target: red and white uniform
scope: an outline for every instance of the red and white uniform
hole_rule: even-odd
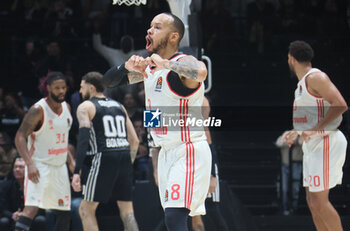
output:
[[[211,164],[211,155],[203,127],[187,126],[185,122],[182,126],[165,127],[157,130],[152,129],[151,134],[156,145],[161,147],[158,159],[158,172],[159,190],[161,201],[163,208],[172,207],[188,208],[191,216],[205,214],[205,208],[204,203],[209,187]],[[204,96],[204,84],[202,83],[193,93],[186,96],[182,96],[174,91],[169,84],[168,77],[171,70],[167,69],[163,69],[153,73],[148,65],[146,69],[147,77],[144,78],[146,108],[153,110],[161,109],[162,115],[168,114],[172,114],[171,119],[176,121],[185,120],[190,116],[201,117],[201,108]],[[177,60],[186,55],[180,54],[169,60]]]
[[[308,187],[311,192],[323,191],[334,187],[338,184],[341,184],[343,172],[342,173],[342,168],[345,161],[347,141],[342,132],[337,129],[342,120],[342,116],[340,116],[333,121],[322,131],[311,137],[308,143],[303,143],[303,150],[304,154],[303,159],[303,165],[304,187]],[[298,83],[297,88],[295,91],[295,97],[293,109],[293,123],[294,129],[298,131],[299,135],[303,131],[312,129],[320,121],[326,116],[331,104],[321,97],[315,96],[308,90],[306,80],[309,74],[315,72],[320,72],[320,69],[312,68]]]
[[[62,102],[62,111],[59,115],[54,112],[47,103],[46,99],[42,99],[35,104],[41,107],[43,114],[43,118],[42,125],[38,131],[32,133],[28,138],[28,148],[32,159],[40,174],[39,183],[35,184],[28,179],[26,168],[25,189],[25,206],[34,206],[45,209],[70,210],[70,186],[68,174],[68,170],[66,165],[68,146],[69,131],[72,124],[72,117],[66,102]]]

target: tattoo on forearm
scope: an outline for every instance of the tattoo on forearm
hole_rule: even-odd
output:
[[[123,222],[124,227],[126,231],[138,231],[138,226],[137,224],[133,213],[129,213],[121,217]]]
[[[199,67],[197,62],[196,61],[192,61],[186,60],[188,61],[182,60],[178,61],[169,61],[169,65],[171,69],[172,70],[180,75],[181,75],[192,80],[196,80],[198,77],[198,69]]]
[[[144,80],[144,76],[140,73],[136,72],[132,72],[128,73],[129,84],[133,84],[135,83],[142,82]]]

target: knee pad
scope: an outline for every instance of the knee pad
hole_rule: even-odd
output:
[[[29,218],[24,216],[20,216],[18,220],[15,225],[15,230],[20,231],[29,231],[31,226],[32,221],[33,220]]]
[[[166,208],[165,211],[165,223],[169,231],[186,231],[188,230],[187,223],[187,219],[190,211],[188,209],[182,208]]]

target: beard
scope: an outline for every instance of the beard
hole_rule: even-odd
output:
[[[82,93],[81,97],[82,95],[82,99],[83,101],[91,99],[90,98],[90,92],[87,92],[83,95]]]
[[[159,45],[158,46],[154,48],[152,53],[157,53],[157,55],[159,51],[167,47],[168,41],[170,35],[169,34],[162,40],[161,40]]]
[[[297,78],[297,76],[293,67],[289,64],[290,73],[290,77],[293,78]]]
[[[64,99],[59,99],[59,96],[56,95],[51,92],[49,93],[51,98],[56,102],[59,103],[61,103],[66,99],[62,98]]]

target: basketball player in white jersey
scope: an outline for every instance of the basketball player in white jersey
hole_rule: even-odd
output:
[[[62,73],[58,72],[51,72],[48,77],[47,82],[48,97],[42,99],[32,106],[24,118],[20,127],[16,135],[15,142],[17,149],[24,160],[26,164],[24,197],[25,205],[23,212],[16,223],[15,230],[20,231],[29,231],[31,223],[39,208],[46,209],[52,209],[57,211],[55,230],[69,230],[70,218],[70,203],[71,199],[70,192],[70,186],[68,174],[68,170],[66,165],[68,152],[68,139],[69,132],[72,122],[72,118],[68,104],[64,101],[67,88],[65,79]]]
[[[133,56],[123,65],[112,68],[104,74],[104,84],[111,87],[127,83],[133,83],[144,81],[145,89],[145,103],[148,109],[155,110],[160,107],[165,106],[174,108],[178,110],[174,119],[187,119],[187,114],[196,113],[195,109],[201,108],[204,95],[204,86],[203,82],[206,78],[207,72],[205,64],[194,57],[178,53],[178,47],[184,33],[184,25],[178,17],[169,13],[163,13],[156,16],[152,21],[146,37],[146,49],[154,54],[145,59],[138,56]],[[161,130],[152,130],[151,134],[156,145],[161,147],[158,160],[158,175],[159,193],[162,205],[165,211],[165,222],[169,231],[187,231],[187,218],[189,214],[192,216],[205,214],[205,208],[204,203],[209,187],[211,163],[211,155],[210,150],[203,127],[194,129],[184,125],[178,127],[177,130],[167,131],[166,126]]]
[[[306,199],[312,215],[314,223],[318,231],[339,231],[343,230],[340,218],[337,212],[329,201],[329,190],[339,184],[341,184],[343,174],[342,169],[345,159],[347,142],[342,132],[337,129],[342,120],[342,115],[347,109],[347,105],[344,99],[338,90],[325,73],[318,69],[312,67],[311,61],[314,53],[310,45],[303,41],[294,41],[289,45],[288,63],[292,72],[297,76],[299,81],[295,93],[295,98],[293,110],[293,122],[294,130],[288,132],[282,139],[290,145],[299,134],[303,140],[303,175],[304,187],[306,187]]]

